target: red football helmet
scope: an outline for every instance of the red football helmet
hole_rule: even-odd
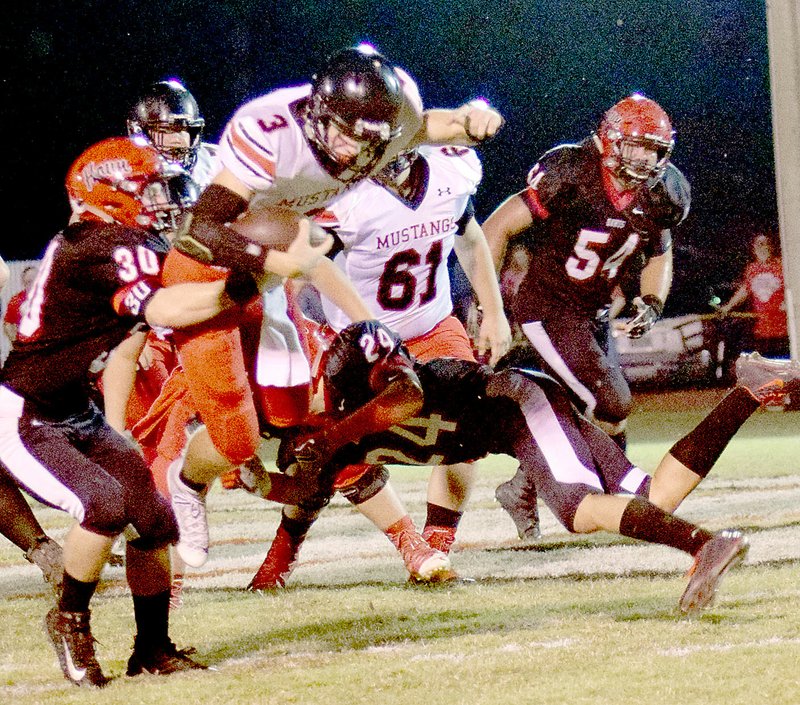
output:
[[[177,216],[197,200],[198,188],[186,171],[178,165],[167,161],[143,136],[109,138],[93,145],[83,152],[69,169],[66,180],[66,188],[74,216],[79,219],[112,220],[117,223],[157,231],[174,229]]]
[[[656,102],[639,94],[633,94],[619,102],[606,112],[598,131],[603,166],[611,171],[615,176],[628,183],[643,182],[663,174],[674,147],[674,132],[667,114]]]

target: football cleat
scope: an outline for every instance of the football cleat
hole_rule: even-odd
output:
[[[727,529],[717,533],[701,547],[695,557],[695,561],[689,572],[689,582],[679,602],[680,611],[686,614],[694,614],[712,604],[719,584],[727,571],[745,558],[749,549],[749,541],[739,530]]]
[[[283,527],[279,527],[268,552],[262,564],[246,588],[249,591],[273,590],[285,587],[286,582],[297,564],[302,541],[297,541],[286,532]]]
[[[456,529],[453,527],[449,527],[426,525],[422,533],[422,537],[433,549],[438,550],[447,555],[449,554],[456,537]]]
[[[531,503],[526,502],[514,491],[513,479],[499,485],[495,491],[495,499],[510,516],[514,523],[520,540],[527,541],[533,541],[541,538],[541,532],[538,513],[538,508],[535,500]]]
[[[167,476],[172,506],[177,520],[180,536],[176,548],[181,559],[191,567],[199,567],[205,564],[208,558],[209,536],[204,495],[188,487],[179,476],[183,460],[179,458],[169,465]]]
[[[26,559],[38,567],[41,571],[45,580],[58,595],[60,591],[63,579],[63,549],[56,541],[48,537],[40,538],[24,555]]]
[[[169,675],[178,672],[199,669],[207,669],[208,667],[192,659],[191,655],[195,653],[195,649],[191,648],[179,650],[171,640],[167,640],[162,646],[146,652],[142,649],[134,648],[133,652],[128,661],[126,675],[132,677],[144,673],[149,673],[155,675]]]
[[[95,641],[90,631],[90,612],[63,612],[54,607],[45,616],[45,625],[47,634],[56,652],[63,673],[66,679],[77,686],[99,688],[105,686],[110,680],[103,673],[95,655],[94,645]]]
[[[800,364],[796,361],[766,359],[756,352],[747,354],[742,354],[736,361],[735,366],[738,385],[744,387],[763,405],[782,404],[786,395],[800,390]]]
[[[411,582],[428,584],[454,581],[458,577],[451,567],[449,558],[444,552],[431,548],[415,528],[409,517],[405,517],[387,530],[387,535],[401,555],[408,573]]]

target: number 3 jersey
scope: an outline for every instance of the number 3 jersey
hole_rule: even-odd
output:
[[[143,230],[120,225],[95,222],[80,222],[69,226],[51,241],[43,257],[39,272],[30,292],[30,306],[19,327],[19,341],[7,360],[2,372],[2,382],[34,405],[35,413],[50,418],[63,418],[86,408],[90,396],[89,371],[95,361],[102,361],[106,353],[118,345],[144,316],[145,305],[160,286],[161,266],[169,246],[165,240]]]
[[[520,194],[534,217],[532,236],[532,261],[515,302],[514,316],[517,321],[541,320],[557,315],[566,308],[593,315],[610,301],[613,290],[632,263],[665,253],[671,245],[671,228],[680,223],[688,213],[690,196],[688,182],[674,165],[669,164],[663,176],[653,182],[642,185],[637,191],[616,195],[617,203],[613,204],[609,193],[615,194],[601,163],[598,151],[591,138],[578,145],[562,145],[545,153],[528,175],[528,188]]]
[[[364,181],[335,200],[318,220],[322,225],[334,229],[343,247],[334,260],[347,276],[378,319],[405,339],[424,335],[452,312],[452,303],[447,261],[456,237],[473,214],[471,200],[482,177],[480,161],[473,150],[461,147],[420,147],[417,159],[412,164],[409,179],[418,184],[407,200],[372,180]],[[351,321],[328,300],[322,299],[326,319],[334,329],[341,330]]]

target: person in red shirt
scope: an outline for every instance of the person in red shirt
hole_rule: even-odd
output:
[[[789,348],[782,264],[780,256],[775,256],[770,238],[764,234],[759,234],[754,238],[751,246],[753,258],[746,266],[739,286],[728,302],[719,308],[720,313],[726,314],[745,302],[749,301],[750,310],[756,315],[752,332],[752,349],[768,357],[789,357]]]
[[[3,330],[13,346],[17,338],[17,329],[22,317],[27,299],[28,291],[34,281],[37,271],[36,266],[29,266],[24,269],[22,276],[23,288],[10,298],[3,320]]]

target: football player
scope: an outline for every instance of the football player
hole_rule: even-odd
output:
[[[278,204],[304,214],[320,209],[345,189],[382,168],[401,151],[422,142],[476,144],[494,135],[503,122],[498,113],[484,105],[468,104],[456,110],[423,111],[415,81],[369,46],[344,49],[328,59],[308,84],[274,91],[240,106],[226,127],[219,146],[222,169],[200,198],[165,267],[166,282],[218,276],[220,267],[259,272],[271,251],[224,227],[245,211]],[[259,424],[244,365],[238,328],[231,326],[177,339],[192,397],[196,399],[205,425],[188,441],[182,469],[178,466],[170,487],[182,535],[178,550],[188,565],[200,565],[207,559],[208,537],[203,491],[216,476],[253,458],[260,441]],[[307,412],[309,370],[279,363],[280,354],[286,360],[301,360],[302,344],[292,331],[282,288],[277,287],[265,299],[265,328],[278,327],[283,331],[272,365],[264,365],[262,384],[275,390],[274,417],[288,426]],[[360,297],[336,268],[335,285],[327,292],[351,296],[354,311]],[[352,321],[366,317],[347,312]]]
[[[147,325],[176,329],[197,324],[234,305],[235,280],[162,287],[159,279],[168,244],[159,232],[173,226],[170,220],[196,198],[195,186],[184,170],[165,161],[145,139],[118,137],[99,142],[85,150],[72,165],[65,180],[73,215],[69,225],[49,243],[31,293],[31,303],[19,326],[19,343],[3,367],[0,391],[0,460],[26,492],[41,502],[68,512],[76,520],[65,541],[63,585],[57,604],[47,613],[46,628],[66,679],[79,686],[101,687],[108,681],[95,656],[89,606],[115,537],[131,526],[125,568],[133,599],[137,633],[126,673],[165,673],[202,667],[172,643],[168,633],[169,567],[168,546],[178,540],[178,527],[168,501],[157,492],[149,470],[134,446],[110,428],[92,401],[88,383],[89,371],[135,327]]]
[[[625,448],[625,421],[631,410],[632,398],[619,364],[605,313],[620,282],[639,267],[639,295],[633,299],[637,311],[625,330],[630,338],[643,336],[661,316],[672,279],[672,230],[686,218],[690,204],[689,183],[671,160],[675,137],[669,117],[655,101],[635,93],[607,110],[596,132],[579,144],[564,144],[547,151],[529,172],[526,188],[503,202],[482,225],[499,269],[508,241],[530,228],[530,266],[513,304],[513,316],[530,342],[536,363],[567,387],[578,407]],[[535,521],[535,496],[520,474],[498,487],[496,495],[523,535]]]
[[[141,135],[146,137],[167,160],[178,164],[188,171],[201,191],[210,184],[220,167],[217,157],[217,145],[202,140],[205,124],[196,100],[190,91],[177,79],[169,79],[152,83],[131,107],[127,120],[127,131],[130,136]]]
[[[444,357],[420,364],[409,355],[398,336],[378,322],[362,322],[346,327],[329,349],[324,372],[332,419],[326,427],[294,444],[294,457],[300,464],[339,467],[354,462],[416,464],[473,460],[489,453],[509,454],[519,460],[521,469],[562,524],[571,532],[586,533],[603,530],[676,548],[695,557],[690,579],[678,605],[683,613],[694,613],[709,604],[724,573],[747,555],[748,541],[739,531],[729,529],[714,534],[672,514],[686,496],[702,481],[739,427],[777,389],[800,388],[800,367],[795,363],[774,364],[768,372],[734,388],[693,431],[674,444],[651,477],[630,462],[608,435],[576,411],[564,389],[548,375],[512,367],[499,372],[473,362]],[[292,456],[284,454],[283,464]]]
[[[28,561],[34,564],[41,570],[46,581],[57,591],[59,590],[63,568],[62,548],[58,543],[47,535],[10,474],[0,464],[0,533],[21,549]],[[6,262],[0,256],[0,291],[4,288],[10,277],[10,270]],[[16,325],[13,338],[16,338]]]
[[[334,200],[317,220],[334,231],[340,250],[333,261],[343,270],[380,321],[400,335],[411,352],[421,361],[448,356],[475,361],[472,345],[461,322],[454,317],[446,262],[453,248],[475,289],[483,314],[478,352],[490,349],[494,363],[508,350],[511,336],[488,247],[475,217],[471,199],[483,174],[476,152],[465,147],[423,147],[403,153],[371,179],[364,180]],[[379,527],[400,551],[412,580],[425,582],[451,575],[441,557],[429,549],[449,554],[474,475],[472,463],[434,467],[429,483],[426,525],[420,538],[382,468],[351,469],[347,482],[339,482],[338,489]],[[268,554],[248,587],[256,591],[283,586],[288,578],[305,534],[320,510],[306,504],[302,507],[287,507]],[[323,309],[330,326],[338,332],[351,320],[323,297]]]

